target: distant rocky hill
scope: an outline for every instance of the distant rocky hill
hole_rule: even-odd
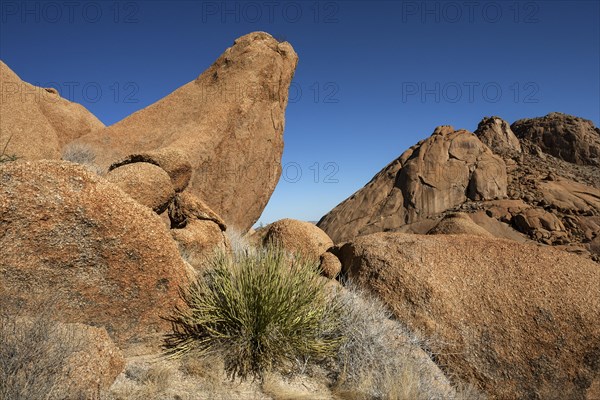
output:
[[[551,113],[544,117],[520,120],[510,125],[499,117],[484,118],[474,133],[445,126],[436,128],[432,136],[410,148],[376,175],[367,185],[342,202],[321,219],[318,224],[336,242],[344,242],[359,236],[377,232],[392,231],[415,233],[440,233],[435,228],[443,219],[448,220],[455,212],[463,212],[476,224],[495,236],[524,242],[531,241],[554,246],[600,260],[600,130],[590,121],[560,113]],[[446,220],[443,231],[447,233],[463,233],[454,231]]]

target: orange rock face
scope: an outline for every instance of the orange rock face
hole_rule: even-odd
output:
[[[430,348],[447,371],[481,388],[495,399],[540,398],[591,399],[600,377],[600,268],[593,261],[552,248],[519,244],[512,241],[463,235],[441,235],[427,236],[393,233],[377,233],[359,238],[341,247],[340,254],[344,270],[353,281],[373,292],[390,307],[398,319],[431,340]]]
[[[34,86],[21,80],[7,65],[0,61],[0,85],[1,91],[0,106],[0,152],[8,142],[6,149],[6,155],[15,155],[21,158],[32,160],[43,159],[60,159],[62,147],[73,140],[82,136],[99,130],[105,127],[98,119],[81,105],[64,99],[53,89],[46,89]]]
[[[32,296],[54,299],[60,312],[58,316],[62,322],[78,322],[105,327],[111,336],[119,343],[169,329],[168,324],[159,317],[169,314],[178,299],[178,286],[186,284],[187,278],[185,266],[179,255],[176,244],[158,215],[148,208],[139,204],[113,185],[82,167],[67,162],[53,161],[28,162],[16,161],[0,165],[0,300],[16,310],[35,311]]]

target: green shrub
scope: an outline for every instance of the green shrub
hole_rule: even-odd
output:
[[[239,255],[235,259],[219,254],[212,262],[212,266],[204,276],[200,277],[180,294],[186,306],[176,309],[173,316],[167,319],[172,322],[173,332],[165,337],[165,349],[168,355],[177,356],[193,351],[201,355],[216,352],[224,357],[226,373],[233,379],[237,377],[245,379],[250,375],[256,378],[262,378],[264,373],[275,368],[293,365],[300,358],[322,359],[335,354],[342,340],[338,333],[340,306],[324,288],[325,282],[319,277],[316,265],[299,258],[292,259],[282,250],[275,247]]]

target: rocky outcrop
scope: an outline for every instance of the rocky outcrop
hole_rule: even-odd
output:
[[[530,239],[546,244],[554,245],[578,254],[584,254],[600,262],[600,257],[590,252],[589,242],[600,233],[600,168],[593,166],[573,164],[550,155],[540,154],[532,151],[532,144],[522,141],[529,150],[510,175],[508,191],[513,202],[520,202],[521,206],[504,213],[502,220],[518,230],[528,235]],[[546,225],[553,229],[548,229],[527,217],[529,215],[546,215]],[[524,210],[531,207],[531,211]],[[481,206],[489,208],[486,204]]]
[[[467,201],[491,200],[505,197],[507,188],[507,175],[504,161],[496,155],[473,134],[464,130],[455,131],[451,126],[437,127],[432,136],[409,149],[375,176],[368,184],[336,207],[319,221],[318,226],[326,232],[337,242],[348,240],[360,235],[393,229],[423,220],[451,209]]]
[[[71,141],[84,135],[101,130],[104,126],[98,119],[82,106],[62,98],[55,89],[37,87],[21,80],[7,65],[0,61],[0,87],[2,94],[0,102],[0,150],[6,148],[5,154],[31,160],[44,159],[60,159],[62,147]]]
[[[564,232],[565,228],[561,221],[553,214],[545,211],[545,210],[537,208],[530,208],[518,214],[514,218],[514,224],[522,233],[530,233],[533,231],[540,231],[543,229],[550,232]]]
[[[161,168],[153,164],[142,162],[126,164],[112,170],[106,175],[106,179],[120,188],[140,204],[148,207],[159,214],[165,211],[175,196],[175,192],[168,174]]]
[[[77,344],[77,350],[67,358],[67,366],[62,383],[56,390],[57,393],[68,393],[75,386],[80,387],[79,394],[91,398],[98,394],[98,389],[104,390],[108,389],[123,370],[125,365],[125,361],[119,348],[115,346],[105,329],[82,324],[60,324],[57,332],[59,336],[51,340],[70,340]]]
[[[488,145],[496,155],[502,158],[506,167],[506,198],[492,200],[489,196],[473,195],[479,173],[476,168],[470,175],[472,179],[464,196],[460,196],[464,187],[464,173],[454,172],[449,161],[457,159],[448,151],[448,161],[441,157],[433,158],[429,167],[416,169],[408,161],[431,147],[431,138],[412,147],[378,174],[364,187],[324,216],[318,224],[338,243],[366,234],[383,231],[392,231],[422,234],[429,233],[465,233],[466,229],[458,228],[456,220],[441,222],[457,212],[466,213],[474,223],[496,237],[514,240],[522,243],[531,241],[553,246],[600,261],[600,257],[592,251],[591,241],[600,234],[600,170],[597,166],[574,164],[542,151],[535,135],[524,135],[518,141],[507,123],[498,117],[482,119],[475,134],[483,142],[470,148]],[[590,122],[561,114],[552,115],[512,124],[520,129],[529,126],[561,126],[563,131],[544,130],[544,135],[559,135],[554,143],[558,145],[562,137],[580,138],[574,141],[589,140],[593,147],[592,136],[597,129]],[[424,188],[416,190],[415,178],[407,180],[406,176],[422,176],[427,170],[436,172],[438,179],[423,179]],[[486,234],[471,225],[471,233]],[[558,124],[557,119],[578,122]],[[424,210],[419,213],[410,212],[410,208]],[[479,182],[486,182],[482,177]]]
[[[263,238],[263,244],[268,245],[273,244],[281,247],[288,252],[300,255],[311,261],[319,262],[320,256],[333,246],[333,242],[326,233],[313,224],[308,222],[291,219],[283,219],[270,224],[264,228],[265,232],[261,234]]]
[[[420,236],[394,233],[378,233],[361,237],[343,246],[339,252],[345,273],[358,285],[369,289],[388,305],[398,319],[425,337],[431,338],[429,348],[449,373],[480,387],[494,399],[525,398],[549,398],[592,399],[594,387],[600,383],[600,305],[600,270],[595,262],[551,248],[519,244],[511,241],[461,235]]]
[[[178,302],[178,287],[187,283],[187,271],[169,232],[158,216],[148,208],[139,204],[115,186],[82,167],[68,162],[52,161],[27,162],[17,161],[0,165],[0,246],[2,253],[0,260],[0,303],[8,304],[8,311],[35,311],[32,293],[43,298],[54,299],[60,312],[56,315],[63,322],[78,322],[106,328],[112,338],[121,343],[168,329],[169,325],[160,317],[168,314]]]
[[[474,134],[496,154],[508,157],[512,157],[521,154],[522,149],[519,140],[512,131],[508,122],[505,121],[498,117],[494,116],[495,117],[485,117],[479,124]]]
[[[146,108],[103,130],[81,138],[78,142],[91,144],[99,152],[96,161],[103,169],[129,155],[145,154],[167,148],[181,152],[190,162],[194,172],[187,190],[203,200],[228,223],[243,231],[248,230],[260,216],[280,177],[283,143],[284,115],[288,100],[288,90],[298,59],[289,42],[279,42],[267,33],[255,32],[241,37],[218,58],[216,62],[196,79]]]
[[[525,140],[539,147],[543,152],[572,163],[584,165],[591,165],[600,166],[600,129],[594,126],[592,121],[561,113],[554,112],[542,117],[530,119],[520,119],[510,126],[518,138]]]

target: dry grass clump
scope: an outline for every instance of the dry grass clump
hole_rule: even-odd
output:
[[[181,292],[185,307],[177,308],[170,320],[174,331],[165,337],[165,348],[168,354],[175,357],[191,352],[201,355],[216,352],[223,357],[226,371],[229,377],[245,379],[249,377],[262,378],[264,373],[277,368],[291,368],[297,359],[308,358],[320,359],[334,355],[341,342],[338,327],[339,305],[329,297],[318,274],[318,266],[300,258],[291,258],[282,250],[274,247],[238,255],[233,258],[221,254],[214,258],[211,266],[206,273]]]
[[[240,231],[234,227],[229,226],[225,232],[230,244],[232,253],[234,258],[241,257],[249,253],[253,253],[257,250],[255,246],[248,240],[247,236]]]
[[[399,400],[413,400],[437,398],[444,399],[465,399],[473,400],[482,398],[476,391],[469,387],[456,390],[421,349],[423,343],[413,334],[398,322],[391,319],[392,314],[382,302],[349,283],[339,295],[344,311],[341,316],[342,330],[345,340],[338,350],[333,391],[340,400],[368,400],[372,399]]]
[[[80,390],[65,383],[63,378],[69,374],[69,360],[72,355],[80,350],[80,345],[73,330],[67,327],[59,325],[51,320],[46,312],[36,317],[30,318],[15,317],[0,312],[0,399],[34,399],[38,400],[51,399],[76,399],[83,398],[84,394]]]
[[[82,165],[91,171],[97,174],[101,174],[102,170],[95,164],[96,157],[96,153],[93,148],[88,145],[82,144],[73,143],[67,145],[63,148],[62,153],[61,159],[67,161]]]
[[[427,394],[419,389],[419,376],[416,376],[406,352],[408,347],[416,346],[416,343],[405,343],[412,336],[398,324],[390,320],[391,314],[381,302],[349,284],[346,290],[339,294],[344,307],[344,312],[341,317],[344,335],[346,339],[337,353],[338,366],[337,377],[334,390],[341,399],[353,400],[366,399],[416,399],[427,398]],[[400,346],[395,340],[402,340],[406,346]]]
[[[108,392],[101,394],[101,400],[246,400],[284,400],[280,395],[273,396],[265,394],[261,383],[256,381],[233,382],[226,377],[223,367],[223,360],[216,356],[200,357],[190,354],[177,359],[158,359],[154,357],[143,357],[134,359],[129,362],[124,373],[119,376]]]
[[[146,364],[138,364],[134,363],[127,366],[125,373],[120,375],[112,386],[111,390],[103,394],[102,400],[137,400],[164,399],[182,398],[181,396],[192,391],[182,385],[182,382],[175,365],[165,362],[158,362],[154,361]]]

